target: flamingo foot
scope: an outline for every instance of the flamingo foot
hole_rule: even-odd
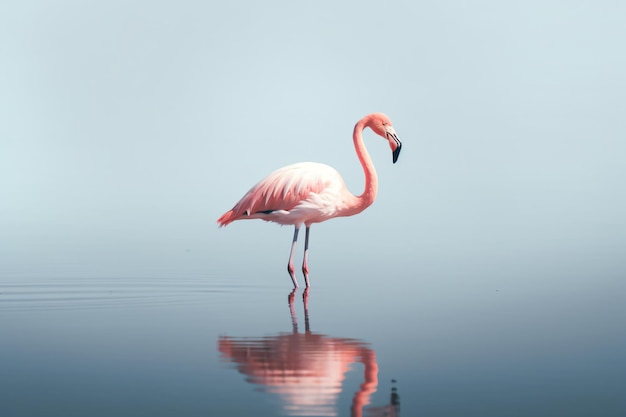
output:
[[[294,289],[297,289],[299,286],[295,275],[295,271],[292,263],[290,262],[287,267],[288,272],[292,280],[294,287]]]
[[[308,265],[305,261],[302,266],[302,270],[305,280],[306,288],[309,288],[310,286],[309,277],[309,270]]]

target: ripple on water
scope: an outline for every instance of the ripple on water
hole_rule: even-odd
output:
[[[194,278],[132,278],[24,278],[0,281],[0,312],[14,311],[86,309],[129,307],[145,307],[204,302],[208,300],[215,301],[215,294],[224,294],[252,290],[258,291],[259,288],[251,288],[249,284],[233,281],[218,281],[204,277]]]

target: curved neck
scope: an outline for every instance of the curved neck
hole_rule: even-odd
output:
[[[372,204],[376,197],[378,188],[378,178],[372,161],[368,152],[367,151],[363,142],[362,133],[365,127],[367,127],[366,123],[362,120],[355,125],[353,133],[353,139],[356,152],[359,160],[363,168],[365,176],[365,188],[362,194],[355,197],[354,205],[351,209],[351,214],[357,214]]]

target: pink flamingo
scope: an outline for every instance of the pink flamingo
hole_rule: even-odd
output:
[[[247,219],[261,219],[295,227],[288,264],[288,271],[296,289],[298,285],[293,266],[294,253],[300,228],[303,223],[306,228],[305,244],[302,268],[307,287],[310,286],[308,275],[308,256],[309,234],[311,224],[325,221],[335,217],[351,216],[359,213],[371,205],[375,199],[378,187],[377,175],[371,159],[363,143],[362,133],[366,126],[388,141],[393,157],[393,164],[397,161],[401,148],[401,143],[388,117],[381,113],[373,113],[366,116],[356,123],[353,133],[353,140],[356,152],[365,174],[365,191],[360,195],[355,197],[347,188],[341,175],[333,168],[325,164],[309,162],[293,164],[276,170],[251,188],[233,208],[221,216],[217,221],[220,226],[225,226],[236,220]]]

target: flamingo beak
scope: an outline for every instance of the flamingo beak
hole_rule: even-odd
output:
[[[388,142],[389,140],[390,147],[392,151],[393,163],[395,164],[397,161],[401,150],[402,144],[397,135],[394,129],[390,125],[386,129],[386,135]]]
[[[394,137],[394,143],[398,146],[393,150],[392,154],[393,158],[393,161],[394,165],[397,161],[401,150],[402,145],[400,140],[396,137]]]

